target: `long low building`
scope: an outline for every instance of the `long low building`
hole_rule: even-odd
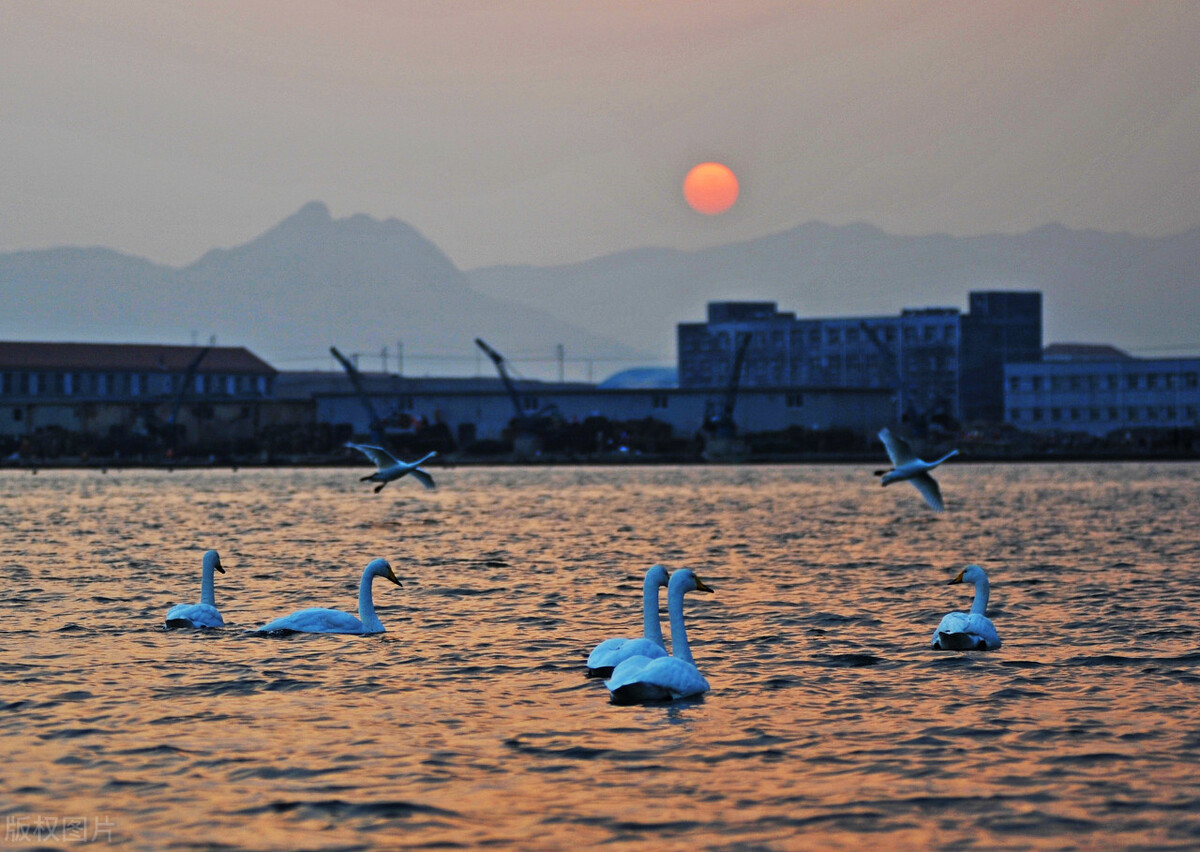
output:
[[[206,431],[250,438],[261,424],[258,415],[261,403],[271,398],[277,370],[244,348],[130,344],[0,341],[0,437],[25,437],[49,430],[100,436],[150,433],[170,420],[194,437]]]
[[[1108,346],[1063,344],[1047,347],[1043,362],[1005,365],[1005,402],[1008,423],[1029,432],[1078,432],[1100,437],[1118,430],[1186,428],[1200,428],[1200,358],[1139,359]]]
[[[516,383],[517,402],[496,379],[412,378],[376,375],[363,377],[374,412],[386,424],[402,425],[415,418],[423,423],[444,423],[460,446],[475,440],[499,438],[515,415],[517,404],[528,416],[551,409],[565,421],[581,421],[595,414],[617,422],[652,418],[669,425],[676,436],[689,437],[717,412],[723,395],[719,390],[664,388],[610,389],[583,384],[558,384],[524,381]],[[733,418],[744,432],[772,432],[798,426],[813,430],[847,429],[864,436],[872,435],[895,416],[894,392],[888,389],[762,387],[744,390],[737,397]],[[345,381],[329,373],[323,381],[314,375],[301,384],[281,373],[279,394],[284,397],[301,393],[315,400],[317,421],[337,426],[346,425],[356,435],[369,435],[372,420],[360,396]]]

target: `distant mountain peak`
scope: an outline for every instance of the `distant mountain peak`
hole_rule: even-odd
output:
[[[297,212],[281,221],[277,227],[282,228],[302,228],[307,229],[316,226],[325,226],[333,222],[329,207],[322,201],[311,201],[302,206]]]

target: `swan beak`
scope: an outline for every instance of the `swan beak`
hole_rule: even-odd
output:
[[[949,585],[961,583],[963,582],[963,578],[965,573],[965,568],[964,571],[960,571],[958,575],[947,583]]]
[[[389,566],[388,572],[386,578],[395,584],[399,587],[403,586],[394,574],[393,570]]]
[[[712,593],[714,592],[713,588],[704,583],[698,576],[695,579],[696,590],[701,591]]]
[[[226,573],[219,560],[218,559],[214,567],[216,571],[223,574]]]

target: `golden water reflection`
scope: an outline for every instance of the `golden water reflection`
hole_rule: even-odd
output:
[[[883,489],[858,466],[443,469],[436,492],[400,487],[375,497],[348,470],[0,472],[0,558],[6,638],[0,653],[0,734],[5,756],[0,802],[7,819],[103,817],[121,847],[513,847],[875,848],[1125,846],[1193,848],[1200,830],[1196,612],[1200,491],[1194,465],[948,465],[940,478],[952,511],[938,517],[905,489]],[[717,592],[687,601],[692,651],[714,689],[704,699],[667,706],[617,708],[581,665],[597,640],[639,631],[641,575],[652,562],[691,567]],[[374,557],[388,557],[405,587],[375,583],[384,636],[257,636],[248,631],[276,616],[311,604],[353,611],[361,568]],[[991,613],[1005,646],[991,655],[931,652],[928,639],[943,612],[969,607],[970,589],[944,583],[968,562],[981,562],[993,578]],[[215,592],[228,628],[220,632],[162,631],[169,606],[198,599],[200,554],[211,546],[223,555]]]

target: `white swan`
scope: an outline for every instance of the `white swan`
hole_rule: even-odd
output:
[[[224,573],[217,550],[208,550],[203,556],[202,573],[201,604],[180,604],[172,607],[166,615],[165,628],[218,628],[224,626],[223,618],[215,606],[214,583],[214,571]]]
[[[661,565],[656,564],[647,571],[643,585],[643,637],[638,639],[612,638],[600,642],[592,651],[587,660],[587,677],[609,677],[617,664],[630,657],[640,655],[649,658],[663,657],[667,655],[659,617],[658,588],[668,586],[668,570]]]
[[[1001,641],[992,622],[985,614],[990,592],[990,585],[986,573],[980,566],[972,564],[959,573],[949,584],[971,582],[975,584],[975,597],[969,613],[951,612],[944,616],[932,638],[932,648],[942,650],[994,650],[1000,648]]]
[[[401,586],[388,562],[384,559],[375,559],[365,567],[360,583],[358,606],[358,619],[349,613],[323,608],[307,608],[274,620],[258,628],[259,633],[293,632],[316,633],[360,634],[383,633],[385,629],[375,612],[372,595],[372,579],[379,576]]]
[[[377,467],[377,471],[373,474],[360,478],[360,481],[374,481],[380,483],[373,491],[378,493],[390,482],[410,474],[424,485],[428,490],[436,487],[433,478],[418,466],[437,455],[436,451],[429,453],[415,462],[401,462],[384,449],[379,447],[348,442],[345,446],[363,452]]]
[[[886,486],[894,482],[907,480],[916,487],[930,507],[939,512],[944,511],[943,499],[938,484],[928,472],[959,453],[957,448],[933,462],[923,461],[915,455],[907,441],[893,434],[885,427],[877,435],[883,443],[893,467],[891,470],[877,470],[873,473],[881,478],[881,485]]]
[[[640,656],[631,657],[618,664],[605,684],[611,694],[611,700],[618,704],[629,704],[676,699],[701,694],[709,690],[709,685],[694,663],[687,640],[683,614],[684,593],[694,590],[713,592],[712,588],[703,583],[690,569],[679,569],[671,576],[668,588],[668,608],[670,621],[673,656],[651,658]]]

